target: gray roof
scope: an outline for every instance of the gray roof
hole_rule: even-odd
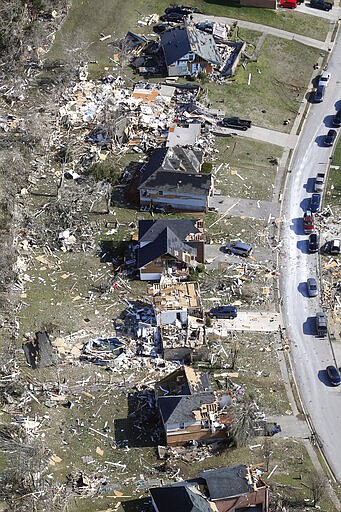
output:
[[[203,155],[201,151],[189,149],[178,146],[175,146],[171,148],[158,148],[152,152],[147,163],[142,167],[141,174],[140,184],[144,184],[145,181],[156,172],[161,171],[178,171],[184,173],[184,172],[197,174],[203,159]]]
[[[171,424],[176,423],[185,423],[193,421],[195,419],[192,411],[200,408],[201,404],[213,403],[215,400],[215,396],[213,391],[209,392],[197,393],[193,395],[183,396],[166,396],[158,398],[158,404],[164,424],[169,423]]]
[[[180,194],[192,194],[206,197],[210,190],[211,186],[211,174],[187,174],[184,172],[178,172],[158,171],[153,174],[138,187],[140,191],[145,189],[150,190],[167,191],[172,192],[179,191]]]
[[[147,220],[139,220],[139,242],[153,242],[166,227],[169,227],[171,230],[180,240],[185,241],[187,235],[192,234],[196,234],[201,231],[195,226],[199,219],[189,219],[169,219]]]
[[[186,484],[188,485],[177,485],[153,488],[150,489],[150,492],[159,512],[213,512],[205,497],[199,494],[195,486]]]
[[[215,42],[213,36],[197,29],[191,25],[184,28],[177,27],[170,30],[167,30],[160,35],[161,45],[164,53],[166,64],[168,66],[174,63],[190,52],[192,52],[209,63],[218,65],[222,64],[222,59]]]
[[[158,235],[155,239],[148,244],[139,248],[138,255],[138,268],[142,267],[159,257],[166,254],[172,256],[182,262],[182,254],[185,252],[196,257],[197,250],[185,243],[174,233],[170,227],[166,226]]]
[[[232,467],[223,467],[199,472],[199,476],[206,480],[209,496],[212,501],[216,500],[239,496],[253,491],[253,487],[247,482],[247,468],[244,464]]]

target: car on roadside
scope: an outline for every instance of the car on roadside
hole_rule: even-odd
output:
[[[310,234],[314,232],[314,220],[313,213],[309,209],[304,213],[303,218],[303,229],[305,234]]]
[[[321,200],[321,195],[317,193],[313,193],[311,197],[310,204],[310,210],[313,212],[317,212],[320,210]]]
[[[252,253],[252,245],[242,242],[237,242],[231,242],[227,243],[225,247],[225,251],[229,254],[233,254],[238,255],[245,257],[250,256]]]
[[[314,253],[318,251],[319,247],[319,238],[318,234],[314,232],[309,235],[308,244],[308,248],[310,253]]]
[[[332,9],[332,4],[323,0],[310,0],[310,4],[309,2],[310,7],[321,10],[328,11]]]
[[[329,147],[333,145],[335,140],[337,136],[337,134],[336,130],[332,129],[330,129],[325,137],[324,141],[324,145]]]
[[[318,290],[317,283],[315,278],[308,278],[307,281],[307,289],[308,297],[316,297],[318,294]]]
[[[326,367],[326,374],[328,378],[328,379],[333,386],[339,386],[341,383],[341,379],[339,370],[334,366],[332,365]]]
[[[336,113],[333,117],[332,122],[333,126],[339,128],[337,127],[341,127],[341,109],[336,112]]]
[[[327,86],[329,82],[331,77],[331,73],[327,71],[324,71],[320,76],[318,84],[318,86]]]
[[[202,13],[198,8],[190,6],[180,5],[171,5],[165,9],[165,13],[167,14],[172,13],[182,13],[188,15],[188,14],[197,13]]]
[[[234,306],[217,306],[219,307],[212,308],[209,313],[209,317],[216,319],[233,319],[237,317],[237,308]]]
[[[316,90],[315,93],[314,98],[314,102],[317,103],[323,102],[324,97],[325,93],[325,85],[318,85]]]
[[[170,12],[172,13],[165,14],[159,17],[162,22],[182,22],[186,18],[186,14],[178,12]]]

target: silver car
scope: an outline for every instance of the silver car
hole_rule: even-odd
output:
[[[318,290],[317,283],[315,279],[316,278],[308,278],[307,281],[307,288],[308,296],[311,297],[316,297],[318,294]]]

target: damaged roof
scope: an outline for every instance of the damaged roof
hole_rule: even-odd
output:
[[[203,161],[203,152],[177,146],[171,148],[164,147],[155,149],[151,154],[147,163],[142,167],[141,174],[140,184],[144,184],[146,180],[159,171],[168,171],[197,174]]]
[[[197,29],[191,25],[184,28],[176,27],[170,30],[167,30],[160,35],[160,39],[167,66],[171,65],[189,53],[194,53],[199,57],[212,64],[222,65],[222,59],[215,42],[213,36]]]
[[[215,402],[216,398],[214,392],[210,392],[196,393],[196,394],[185,396],[166,396],[158,398],[158,404],[164,424],[168,423],[172,424],[177,423],[189,423],[195,421],[195,416],[193,411],[198,410],[204,404],[210,404]]]
[[[138,267],[141,268],[155,259],[165,254],[170,255],[183,262],[183,252],[195,257],[197,253],[196,249],[183,242],[173,231],[170,227],[166,226],[156,237],[154,240],[139,248],[138,255]]]
[[[206,480],[209,495],[211,500],[217,500],[239,496],[243,494],[247,494],[256,490],[252,484],[252,483],[256,483],[255,476],[251,470],[245,465],[237,465],[239,466],[217,468],[199,472],[199,476]],[[262,483],[261,487],[265,486],[261,480]]]
[[[191,395],[198,392],[206,392],[211,390],[211,386],[208,374],[197,371],[190,367],[185,365],[183,365],[156,383],[155,390],[157,396],[165,396],[169,397],[174,396],[182,396]]]
[[[175,485],[164,487],[151,488],[150,492],[159,512],[212,512],[212,509],[206,498],[200,493],[196,486],[186,484],[188,485]]]
[[[146,180],[137,188],[142,189],[156,189],[161,191],[176,192],[180,193],[200,195],[202,194],[207,195],[211,188],[212,180],[210,174],[187,174],[184,172],[177,172],[159,171],[156,172]]]
[[[139,243],[153,242],[166,227],[169,227],[174,234],[182,241],[186,241],[187,237],[192,238],[188,235],[194,235],[203,232],[196,225],[200,219],[169,219],[147,220],[143,219],[139,221],[138,229],[139,231]]]

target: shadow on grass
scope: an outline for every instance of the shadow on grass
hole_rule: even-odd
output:
[[[152,502],[150,498],[143,498],[141,499],[136,499],[128,501],[121,502],[121,506],[124,512],[152,512],[156,509],[153,508]]]
[[[119,447],[157,447],[159,444],[164,445],[165,441],[160,415],[155,402],[154,391],[149,389],[146,389],[129,393],[127,397],[128,403],[128,411],[127,418],[119,419],[114,419],[115,441]]]

